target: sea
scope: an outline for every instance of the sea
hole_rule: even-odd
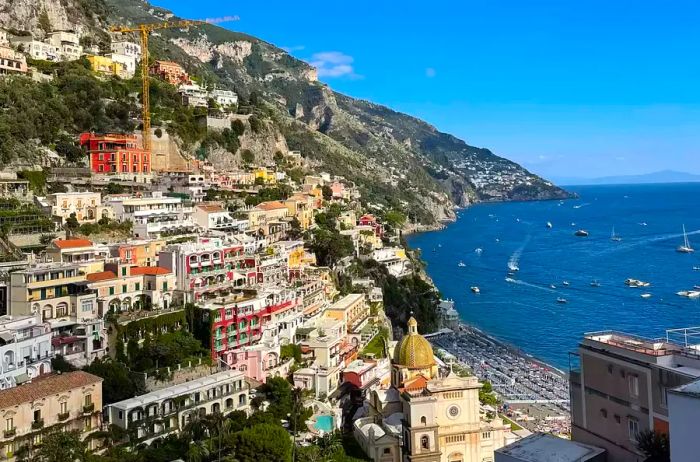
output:
[[[700,300],[678,296],[677,292],[691,290],[700,283],[700,183],[682,184],[572,186],[565,189],[578,194],[579,198],[562,201],[512,202],[478,204],[459,211],[457,221],[438,231],[416,234],[408,237],[409,246],[420,249],[429,274],[444,298],[453,299],[463,321],[537,358],[565,371],[570,367],[570,352],[574,352],[584,333],[613,330],[651,338],[666,338],[667,330],[700,326]],[[679,253],[675,249],[684,242],[683,225],[691,246],[698,248],[694,254]],[[629,278],[650,282],[648,288],[629,288],[624,282]],[[574,236],[579,229],[587,230],[588,237]],[[480,288],[479,295],[470,290],[472,285]],[[613,230],[621,240],[611,240]],[[672,338],[679,338],[677,332],[669,332]]]

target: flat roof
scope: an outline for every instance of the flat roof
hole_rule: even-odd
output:
[[[542,433],[537,433],[502,448],[496,450],[496,453],[507,455],[516,460],[524,462],[585,462],[605,452],[605,450],[597,447],[584,444]]]
[[[682,386],[669,390],[673,393],[684,395],[695,398],[700,398],[700,379],[695,381],[691,382]]]
[[[360,301],[364,298],[364,294],[348,294],[336,302],[331,305],[328,309],[333,310],[340,310],[344,311],[350,306]]]
[[[165,399],[186,394],[200,389],[204,387],[210,386],[236,379],[245,379],[245,373],[235,370],[228,370],[180,384],[134,397],[112,404],[106,407],[114,407],[119,409],[126,410],[145,405]]]

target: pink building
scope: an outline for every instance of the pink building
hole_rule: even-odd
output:
[[[5,45],[0,45],[0,75],[15,73],[27,73],[28,70],[24,54],[16,51],[10,47]]]

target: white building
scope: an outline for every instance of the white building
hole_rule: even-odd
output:
[[[222,107],[227,107],[238,104],[238,96],[235,92],[228,90],[215,89],[208,95],[213,99]]]
[[[124,70],[122,74],[121,74],[123,78],[131,79],[135,75],[137,62],[137,57],[112,52],[104,56],[110,59],[116,63],[122,64]]]
[[[674,389],[668,390],[668,401],[669,421],[670,447],[671,461],[676,462],[694,462],[698,460],[698,439],[697,432],[694,426],[700,413],[700,380],[695,381]]]
[[[73,61],[79,59],[83,52],[83,47],[80,45],[78,36],[75,32],[66,30],[67,31],[56,31],[48,34],[46,42],[54,46],[57,51],[58,57],[60,61]]]
[[[54,357],[51,342],[52,335],[50,326],[41,322],[41,316],[37,314],[28,316],[0,316],[0,357],[3,361],[0,365],[0,389],[10,388],[37,376],[51,371],[51,359]]]
[[[178,87],[178,92],[182,97],[183,104],[193,107],[207,107],[209,94],[206,90],[201,88],[198,84],[195,83],[191,84],[183,84]]]
[[[248,221],[236,219],[232,217],[230,212],[217,204],[200,204],[195,207],[194,219],[197,225],[206,230],[210,231],[214,230],[225,231],[243,231],[247,229]]]
[[[133,224],[133,236],[137,238],[155,238],[192,233],[196,230],[196,225],[192,217],[193,209],[184,205],[182,199],[177,197],[164,197],[161,192],[153,191],[151,196],[143,197],[113,196],[107,202],[113,209],[116,218],[121,221],[130,220]]]
[[[115,403],[105,406],[105,418],[107,422],[123,429],[133,431],[138,442],[150,443],[155,436],[162,437],[177,432],[196,417],[215,413],[228,413],[239,410],[249,413],[249,386],[242,372],[228,370]]]
[[[33,59],[38,60],[59,61],[59,49],[54,45],[36,40],[32,36],[12,36],[10,39],[10,43],[19,50],[29,55]]]
[[[37,197],[36,200],[45,211],[51,215],[60,218],[62,222],[68,219],[74,212],[79,223],[92,223],[104,218],[113,218],[111,207],[103,206],[100,192],[67,192],[50,194],[44,198]]]
[[[538,433],[529,436],[507,446],[495,450],[495,462],[542,462],[546,461],[567,462],[606,462],[605,450],[600,448],[558,437],[550,434]]]
[[[112,53],[135,58],[137,61],[141,59],[142,50],[140,44],[132,42],[121,40],[117,40],[111,42],[110,48]]]

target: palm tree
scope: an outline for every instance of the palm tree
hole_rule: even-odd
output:
[[[205,441],[198,440],[192,442],[189,446],[187,453],[187,462],[203,462],[209,459],[210,455],[210,449],[208,445]]]

